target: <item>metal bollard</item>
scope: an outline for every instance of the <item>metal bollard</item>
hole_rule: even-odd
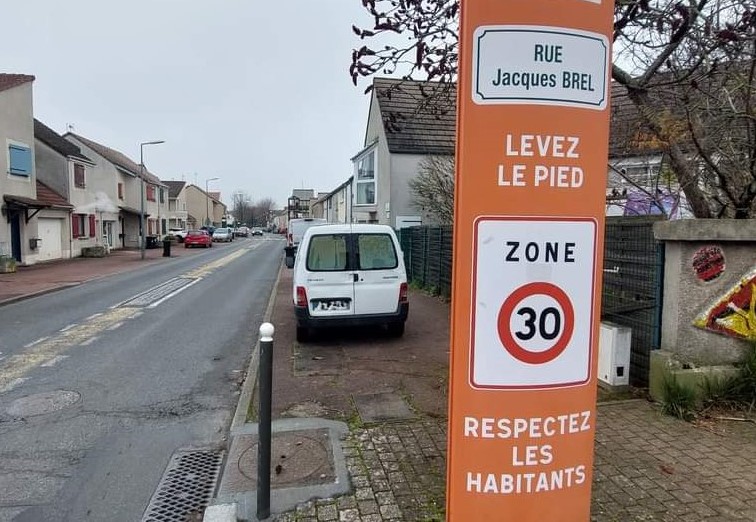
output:
[[[260,328],[260,360],[258,370],[259,394],[258,458],[257,505],[257,520],[264,520],[270,516],[270,486],[271,464],[271,420],[272,386],[273,341],[274,327],[271,323],[263,323]]]

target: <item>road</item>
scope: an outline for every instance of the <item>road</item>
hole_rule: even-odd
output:
[[[187,448],[223,448],[245,370],[276,279],[282,255],[282,242],[275,239],[244,238],[191,256],[102,279],[51,294],[5,306],[0,313],[0,521],[139,521],[175,451]]]

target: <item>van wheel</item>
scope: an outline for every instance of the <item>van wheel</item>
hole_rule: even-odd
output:
[[[388,325],[388,331],[390,336],[398,338],[403,336],[405,328],[405,322],[401,322],[399,323],[393,323]]]
[[[309,328],[301,326],[297,326],[296,331],[296,338],[298,342],[306,342],[309,340],[310,336]]]

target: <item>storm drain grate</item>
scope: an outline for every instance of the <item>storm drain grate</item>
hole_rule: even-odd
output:
[[[196,279],[179,277],[168,281],[152,289],[142,293],[122,303],[121,306],[126,307],[143,307],[148,306],[193,283],[196,282]]]
[[[201,516],[212,498],[220,472],[223,458],[223,451],[203,450],[199,451],[185,451],[174,454],[144,514],[141,522],[157,522],[170,521],[184,522],[192,515]]]

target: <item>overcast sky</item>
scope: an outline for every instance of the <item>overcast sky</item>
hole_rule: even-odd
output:
[[[61,134],[72,124],[76,133],[123,152],[138,162],[140,141],[165,140],[165,144],[145,148],[145,165],[163,180],[185,180],[204,188],[206,179],[219,177],[209,184],[210,190],[221,191],[224,202],[231,204],[231,192],[245,190],[254,201],[268,196],[281,208],[294,187],[330,192],[352,175],[350,158],[362,148],[369,104],[364,82],[355,88],[348,75],[352,47],[361,45],[350,25],[367,21],[360,0],[127,0],[25,0],[3,4],[0,72],[34,74],[34,116]]]

